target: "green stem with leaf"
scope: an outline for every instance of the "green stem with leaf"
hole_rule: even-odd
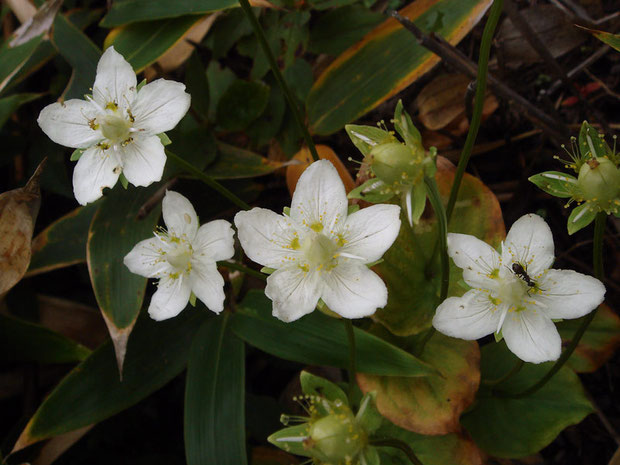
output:
[[[283,92],[287,100],[288,104],[299,127],[302,132],[305,142],[311,153],[312,157],[315,161],[319,159],[316,149],[294,97],[287,85],[280,71],[276,60],[266,39],[265,34],[250,5],[248,0],[239,0],[240,5],[249,21],[260,44],[268,60],[272,72],[275,78]]]

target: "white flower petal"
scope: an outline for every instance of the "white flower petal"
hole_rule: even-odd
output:
[[[525,267],[529,276],[534,279],[551,266],[554,260],[554,246],[553,237],[550,229],[546,222],[539,216],[534,214],[527,214],[518,219],[512,226],[506,237],[503,248],[502,255],[502,259],[503,263],[510,267],[512,263],[518,263]]]
[[[104,138],[99,130],[93,130],[89,125],[89,121],[96,117],[96,110],[90,103],[82,100],[73,99],[68,100],[63,103],[54,103],[47,106],[41,111],[37,120],[40,127],[51,140],[63,146],[75,148],[86,148],[90,147]]]
[[[192,260],[192,267],[189,278],[191,289],[197,297],[201,301],[206,305],[208,309],[216,313],[220,313],[224,307],[223,303],[225,299],[224,286],[224,280],[222,276],[218,271],[215,262],[210,262],[199,260]]]
[[[291,262],[291,258],[297,254],[291,245],[296,233],[292,220],[284,216],[277,214],[270,210],[255,207],[251,210],[238,212],[235,216],[234,221],[238,231],[238,237],[242,247],[248,257],[253,261],[267,267],[278,269]],[[302,237],[297,239],[301,241]]]
[[[162,204],[162,213],[168,232],[179,237],[185,235],[188,240],[193,241],[199,227],[198,218],[194,209],[189,200],[179,193],[172,191],[166,191]]]
[[[292,200],[290,212],[291,218],[297,222],[313,229],[318,232],[328,233],[334,230],[338,223],[346,220],[348,204],[344,185],[332,163],[326,160],[320,160],[311,164],[302,174],[297,184]]]
[[[224,220],[217,220],[206,223],[200,227],[192,244],[195,255],[206,257],[213,261],[227,260],[233,257],[234,253],[234,232],[230,223]]]
[[[321,296],[326,305],[333,311],[346,318],[362,318],[373,314],[379,308],[383,308],[387,303],[388,294],[386,286],[378,275],[359,262],[348,262],[339,265],[330,272],[323,275],[325,285]]]
[[[143,130],[150,134],[158,134],[173,129],[188,111],[191,99],[189,94],[185,92],[185,85],[178,82],[163,79],[159,79],[146,85],[139,91],[134,104],[131,109],[135,119],[134,127]]]
[[[304,273],[299,267],[294,265],[276,271],[267,278],[267,285],[265,289],[265,295],[273,301],[273,316],[274,316],[285,322],[290,322],[298,319],[314,310],[318,302],[320,295],[320,285],[319,274],[315,272]]]
[[[468,285],[478,288],[485,288],[494,287],[493,281],[490,275],[495,269],[499,271],[500,265],[500,256],[491,246],[472,235],[453,233],[448,233],[448,253],[456,265],[463,270],[463,278]]]
[[[96,200],[101,197],[103,188],[107,187],[112,188],[116,183],[121,171],[121,163],[115,150],[111,149],[103,150],[96,146],[86,150],[79,159],[73,173],[73,188],[76,199],[81,205],[85,205]]]
[[[452,337],[468,340],[476,340],[492,333],[496,332],[502,312],[491,304],[488,294],[472,289],[461,297],[451,297],[443,301],[437,309],[432,324],[439,332]]]
[[[142,241],[135,245],[131,251],[125,256],[123,262],[131,272],[148,278],[152,278],[157,276],[164,272],[171,272],[172,268],[167,261],[162,259],[161,246],[161,241],[156,238],[151,238]]]
[[[154,294],[150,303],[148,311],[149,315],[155,320],[159,321],[171,318],[177,315],[187,306],[191,292],[189,280],[183,275],[175,279],[165,277],[159,280],[158,289]]]
[[[363,257],[366,264],[379,260],[390,247],[398,236],[401,224],[400,218],[400,206],[385,204],[378,204],[359,210],[348,217],[345,224],[344,237],[346,243],[339,251]]]
[[[133,141],[120,149],[123,166],[123,174],[132,185],[145,187],[153,183],[161,180],[167,157],[166,158],[164,147],[158,136],[150,136],[144,137],[136,136]]]
[[[100,106],[104,108],[110,103],[114,103],[123,109],[128,108],[134,100],[136,93],[137,80],[136,75],[130,64],[126,61],[122,55],[115,51],[114,47],[110,46],[102,55],[98,63],[96,77],[93,87],[93,98]]]
[[[535,296],[535,300],[542,302],[545,306],[544,312],[547,317],[553,319],[567,319],[578,318],[590,312],[603,302],[605,293],[605,287],[602,282],[595,278],[570,270],[557,270],[549,269],[537,283],[542,293]]]
[[[502,327],[502,333],[509,349],[522,360],[532,363],[540,363],[548,361],[557,360],[561,353],[561,339],[557,330],[553,322],[546,316],[540,312],[535,312],[529,310],[518,312],[510,312],[507,316]]]

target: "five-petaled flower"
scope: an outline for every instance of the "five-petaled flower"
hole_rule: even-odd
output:
[[[320,298],[333,311],[346,318],[361,318],[372,314],[387,303],[387,288],[379,276],[366,266],[377,261],[393,243],[400,229],[400,207],[393,205],[374,205],[349,215],[345,188],[334,166],[328,161],[322,160],[314,163],[304,171],[298,182],[288,214],[280,215],[264,208],[254,208],[250,211],[237,213],[235,220],[241,245],[250,259],[264,266],[276,270],[268,277],[265,293],[273,302],[273,315],[284,321],[293,321],[313,311]]]
[[[43,131],[56,143],[69,147],[85,149],[78,161],[73,174],[74,195],[79,203],[84,205],[101,197],[103,188],[115,186],[121,172],[132,185],[147,186],[161,179],[166,159],[164,147],[157,134],[173,129],[189,109],[190,97],[182,83],[161,79],[148,83],[138,91],[136,76],[131,66],[113,47],[109,47],[99,61],[92,97],[87,96],[87,100],[72,99],[61,103],[54,103],[44,108],[39,115],[38,122]]]
[[[176,316],[186,307],[192,293],[211,310],[217,313],[223,311],[224,293],[224,281],[216,266],[216,261],[231,259],[234,254],[234,233],[230,223],[224,220],[211,221],[199,227],[198,218],[192,205],[185,197],[175,192],[167,191],[162,203],[162,213],[167,230],[161,229],[154,233],[154,238],[141,241],[125,256],[124,262],[131,272],[150,278],[159,278],[158,288],[152,298],[148,311],[151,317],[156,320],[162,320]]]
[[[604,300],[605,287],[598,279],[569,270],[549,269],[554,260],[554,244],[550,228],[540,216],[529,214],[522,217],[514,223],[502,245],[501,255],[490,246],[471,235],[449,233],[448,238],[448,252],[457,266],[463,269],[463,280],[473,288],[461,297],[450,297],[439,306],[433,321],[433,327],[447,335],[463,339],[474,340],[495,332],[502,335],[509,349],[525,362],[539,363],[557,359],[561,352],[561,338],[552,320],[578,318],[592,311]]]

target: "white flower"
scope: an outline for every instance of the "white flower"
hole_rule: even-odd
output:
[[[472,289],[460,297],[450,297],[439,306],[432,324],[439,331],[449,336],[470,340],[474,340],[495,332],[502,334],[509,349],[525,362],[539,363],[557,359],[561,352],[561,339],[552,320],[578,318],[592,311],[604,300],[605,287],[598,279],[569,270],[555,270],[550,268],[554,260],[554,244],[550,228],[540,216],[529,214],[522,217],[514,223],[502,245],[502,254],[498,254],[492,247],[471,235],[448,233],[448,252],[457,266],[463,269],[463,278]]]
[[[161,79],[148,83],[138,91],[136,76],[131,66],[113,47],[109,47],[99,60],[95,82],[92,89],[93,95],[85,100],[73,99],[60,103],[54,103],[44,108],[39,115],[38,122],[43,131],[55,142],[68,147],[85,149],[75,168],[73,176],[74,195],[79,203],[84,205],[101,197],[103,188],[115,186],[121,171],[130,183],[137,186],[147,186],[161,179],[166,159],[164,147],[157,135],[174,128],[189,109],[190,97],[182,83]]]
[[[151,317],[156,320],[162,320],[176,316],[186,307],[192,293],[216,314],[222,311],[225,297],[223,289],[224,281],[216,266],[216,261],[231,259],[234,254],[234,233],[230,223],[224,220],[211,221],[199,227],[198,218],[192,205],[185,197],[175,192],[167,191],[162,203],[162,211],[167,230],[156,231],[153,238],[141,241],[125,256],[124,263],[131,272],[149,278],[159,278],[158,289],[153,295],[148,311]]]
[[[335,168],[329,161],[322,160],[314,163],[304,171],[297,184],[289,214],[280,215],[266,209],[258,208],[236,214],[235,220],[241,245],[250,259],[275,270],[268,278],[265,293],[273,302],[273,315],[284,321],[293,321],[313,311],[320,298],[333,311],[347,318],[361,318],[372,314],[387,303],[387,289],[381,278],[365,265],[379,260],[396,238],[400,229],[399,207],[394,205],[374,205],[347,216],[348,205],[344,186]]]

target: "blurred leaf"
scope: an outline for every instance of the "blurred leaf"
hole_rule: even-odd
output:
[[[313,81],[312,66],[305,60],[301,58],[298,58],[287,68],[283,71],[283,76],[289,88],[298,99],[302,102],[305,100],[312,86]]]
[[[70,363],[82,361],[92,353],[89,349],[66,337],[42,326],[23,320],[7,316],[0,315],[0,359],[4,362],[27,362],[50,363]]]
[[[303,147],[298,153],[294,155],[292,161],[297,163],[291,163],[286,169],[286,181],[289,192],[292,198],[299,178],[303,172],[313,161],[312,155],[307,147]],[[319,144],[315,146],[319,159],[325,159],[330,161],[336,168],[341,179],[344,184],[347,193],[355,188],[355,182],[350,173],[338,156],[330,147],[322,144]]]
[[[217,145],[217,153],[215,161],[207,167],[206,171],[209,176],[216,179],[234,179],[254,177],[268,174],[282,167],[284,162],[273,161],[253,152],[220,142]]]
[[[324,53],[330,55],[337,56],[362,38],[376,26],[382,22],[385,18],[382,13],[372,11],[360,4],[354,4],[327,11],[321,15],[311,27],[308,47],[309,51],[318,54]]]
[[[201,16],[189,15],[171,19],[137,23],[113,29],[107,36],[104,42],[104,50],[113,45],[118,52],[129,62],[137,73],[141,71],[147,66],[155,62],[180,41],[193,25],[203,20]]]
[[[309,122],[312,132],[319,134],[330,134],[363,115],[388,98],[398,93],[432,68],[441,59],[417,43],[416,39],[394,19],[388,19],[337,58],[317,79],[306,102]],[[491,0],[427,0],[413,2],[399,12],[425,30],[432,29],[452,44],[458,43],[477,23],[491,4]]]
[[[568,367],[563,367],[539,390],[530,396],[516,399],[495,396],[482,384],[473,408],[462,416],[461,421],[478,446],[491,455],[504,458],[517,458],[535,453],[550,443],[565,427],[578,423],[594,410],[584,392],[578,377]],[[481,369],[483,381],[500,379],[510,371],[518,360],[507,348],[503,341],[499,343],[491,343],[482,348]],[[527,389],[541,379],[555,362],[546,362],[538,365],[527,363],[507,382],[495,387],[499,391],[517,393]]]
[[[205,40],[205,44],[210,48],[213,53],[213,58],[217,60],[226,56],[229,51],[242,37],[253,34],[252,28],[243,11],[241,8],[234,8],[223,12],[216,22]]]
[[[578,373],[589,373],[597,370],[611,358],[620,345],[620,318],[606,304],[599,306],[597,313],[567,364]],[[577,319],[567,320],[558,323],[557,327],[565,345],[571,341],[585,317]]]
[[[203,324],[194,337],[189,358],[186,384],[184,425],[186,457],[188,465],[206,465],[214,463],[221,465],[242,465],[247,464],[245,445],[245,354],[243,342],[230,332],[229,322],[230,313],[225,314],[210,319]]]
[[[8,41],[5,41],[0,47],[0,91],[2,91],[9,83],[11,79],[15,76],[28,60],[42,41],[42,36],[39,36],[23,44],[13,48],[9,46]]]
[[[29,276],[68,266],[86,261],[86,248],[89,229],[93,217],[102,202],[96,202],[76,209],[60,218],[39,233],[32,241],[32,256],[27,274]]]
[[[156,183],[147,188],[131,187],[126,190],[118,187],[105,198],[94,216],[90,226],[87,245],[87,263],[94,292],[103,317],[108,327],[115,348],[119,370],[122,375],[127,341],[138,316],[144,297],[147,279],[130,272],[123,262],[124,256],[140,241],[151,237],[160,215],[161,205],[158,201],[146,215],[141,214],[141,208],[161,186]]]
[[[451,434],[440,436],[421,435],[403,429],[385,421],[383,426],[377,431],[376,435],[399,439],[407,443],[424,465],[482,465],[487,462],[483,460],[482,454],[473,442],[458,434]],[[410,463],[406,456],[397,449],[384,447],[379,448],[381,460],[381,465],[402,465]]]
[[[209,110],[209,120],[215,121],[216,117],[216,110],[222,96],[236,79],[235,75],[230,69],[221,67],[216,60],[212,60],[207,67],[207,76],[210,93]]]
[[[64,0],[48,0],[36,11],[35,15],[21,25],[14,33],[9,45],[13,47],[23,44],[36,37],[42,34],[46,34],[49,30],[58,11]]]
[[[384,256],[384,261],[375,267],[388,287],[388,303],[386,307],[377,311],[374,317],[396,335],[405,336],[418,333],[430,327],[438,302],[440,282],[440,271],[438,255],[434,253],[437,237],[435,218],[424,213],[419,223],[412,230],[404,221],[397,240]],[[505,229],[499,203],[492,191],[478,179],[468,174],[464,175],[454,211],[449,226],[449,231],[473,235],[495,247],[505,238]],[[445,206],[454,177],[455,167],[442,157],[438,157],[436,180]],[[448,296],[460,296],[467,290],[458,283],[462,278],[462,271],[450,261],[450,286]]]
[[[209,101],[209,87],[205,68],[197,52],[194,52],[188,60],[185,72],[185,80],[187,88],[187,92],[191,95],[191,106],[205,122],[208,120]]]
[[[277,84],[274,79],[270,84],[271,89],[268,102],[265,110],[262,115],[243,131],[252,139],[252,145],[256,147],[261,147],[268,144],[279,132],[282,126],[284,116],[286,109],[286,103],[283,93]]]
[[[84,95],[90,93],[90,89],[95,81],[97,64],[101,55],[101,51],[78,27],[73,24],[63,15],[58,15],[55,20],[51,40],[53,44],[66,61],[70,64],[73,69],[73,73],[69,83],[62,96],[66,100],[73,98],[78,98],[82,99]]]
[[[234,0],[175,0],[173,3],[168,0],[118,0],[113,2],[108,14],[100,21],[100,26],[107,28],[142,21],[149,21],[170,18],[174,18],[186,15],[202,15],[216,11],[238,6],[238,2]]]
[[[29,102],[41,97],[44,94],[36,93],[25,93],[21,94],[17,94],[6,97],[0,99],[0,129],[4,125],[11,115],[22,105]]]
[[[455,339],[436,333],[428,342],[420,359],[437,369],[441,376],[433,375],[422,378],[394,377],[359,374],[357,379],[362,392],[376,392],[376,405],[380,413],[389,420],[400,427],[420,434],[435,435],[460,432],[459,416],[471,405],[478,389],[480,378],[479,364],[480,354],[477,342]]]
[[[222,96],[217,105],[217,124],[227,130],[232,131],[239,131],[244,129],[261,115],[267,106],[270,91],[269,87],[261,82],[253,81],[235,80],[228,88]]]
[[[106,419],[132,406],[163,386],[180,373],[186,364],[192,339],[205,317],[206,309],[182,313],[178,317],[162,322],[156,322],[145,316],[138,322],[128,347],[123,380],[119,380],[112,343],[106,343],[70,372],[46,398],[28,423],[14,447],[16,451],[36,442],[81,428]]]
[[[262,291],[250,291],[241,303],[231,322],[234,333],[249,344],[280,358],[306,364],[336,366],[342,368],[348,368],[348,347],[344,324],[337,319],[329,317],[317,311],[291,323],[284,323],[271,316],[271,302]],[[415,376],[428,376],[436,371],[430,366],[402,350],[360,329],[355,328],[357,357],[357,368],[359,372],[387,375]]]
[[[307,25],[311,16],[310,11],[298,9],[294,9],[283,14],[280,19],[279,26],[276,31],[280,32],[282,41],[285,45],[283,57],[283,66],[286,71],[294,62],[300,50],[303,52],[308,41],[309,34]],[[312,81],[312,73],[310,68],[309,79],[310,77],[309,91]],[[302,60],[300,57],[298,60]]]
[[[604,43],[610,46],[616,50],[616,51],[620,51],[620,34],[613,34],[608,32],[592,29],[586,28],[578,25],[580,28],[585,30]]]
[[[0,297],[20,281],[27,269],[31,258],[31,242],[35,223],[39,210],[41,198],[39,178],[45,162],[42,162],[24,187],[5,192],[0,195]]]

